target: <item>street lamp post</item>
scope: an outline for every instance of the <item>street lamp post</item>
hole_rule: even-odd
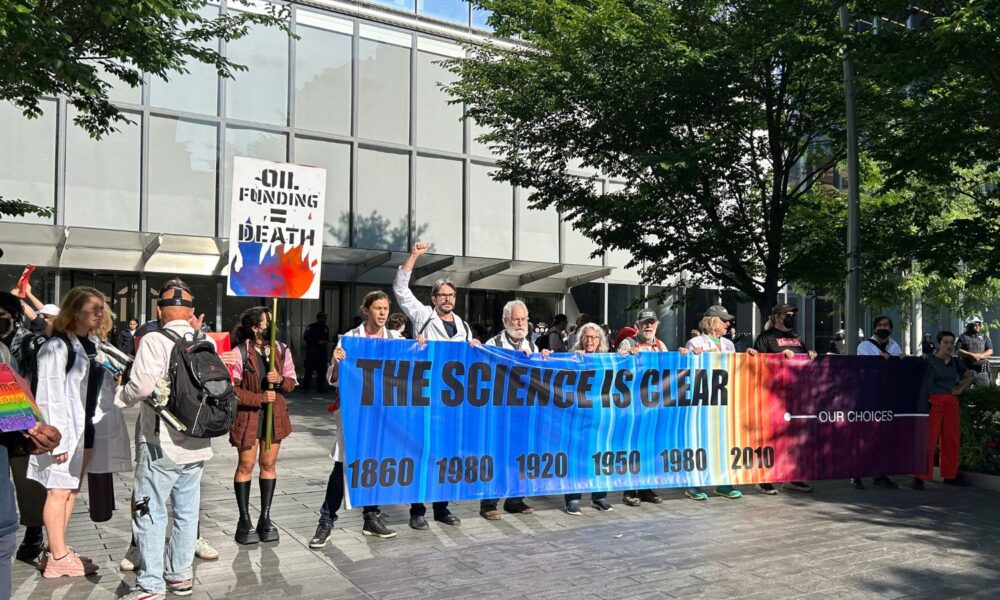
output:
[[[859,288],[860,284],[859,269],[859,215],[860,211],[859,190],[858,141],[855,102],[854,69],[850,53],[846,48],[843,61],[844,67],[847,137],[848,183],[847,263],[848,271],[845,293],[845,326],[847,345],[847,353],[852,355],[856,354],[860,312]],[[851,29],[846,5],[842,5],[839,10],[841,26],[846,32]]]

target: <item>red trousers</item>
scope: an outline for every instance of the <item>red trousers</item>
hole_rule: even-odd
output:
[[[959,423],[959,409],[958,398],[951,394],[931,394],[930,401],[928,451],[928,463],[927,474],[921,477],[932,480],[935,451],[940,441],[940,473],[942,478],[949,479],[957,477],[959,462],[960,436]]]

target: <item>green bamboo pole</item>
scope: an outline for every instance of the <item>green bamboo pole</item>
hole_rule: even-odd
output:
[[[276,344],[278,305],[278,297],[273,298],[271,328],[269,346],[269,363],[268,372],[275,370],[276,360]],[[265,412],[265,426],[264,451],[269,452],[271,448],[273,433],[273,402],[266,403]],[[272,383],[268,385],[270,390],[275,390],[276,385]]]

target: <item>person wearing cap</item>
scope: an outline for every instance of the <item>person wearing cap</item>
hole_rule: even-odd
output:
[[[967,369],[974,373],[973,386],[990,384],[988,359],[993,353],[992,345],[989,336],[982,331],[982,321],[980,317],[974,316],[967,319],[965,332],[958,337],[955,344],[958,356],[964,363]]]
[[[304,369],[304,375],[300,390],[308,393],[313,373],[316,373],[317,381],[316,388],[318,393],[324,393],[326,389],[325,373],[327,366],[328,348],[330,337],[330,332],[326,322],[328,317],[325,313],[321,312],[316,315],[316,320],[307,326],[303,334],[303,339],[305,352]]]
[[[828,354],[846,355],[847,351],[846,338],[846,331],[840,328],[835,334],[828,347]]]
[[[731,315],[722,305],[712,305],[705,313],[699,324],[699,334],[688,341],[685,347],[690,351],[696,353],[708,352],[735,353],[736,349],[734,344],[726,335],[735,323],[735,316]],[[717,486],[714,491],[715,495],[731,499],[739,499],[743,494],[729,485]],[[692,500],[703,501],[708,499],[708,495],[698,487],[692,487],[685,491],[685,495]],[[749,348],[746,354],[753,355],[757,354],[756,350]]]
[[[640,352],[663,352],[668,351],[667,347],[663,342],[656,338],[656,334],[659,324],[655,311],[648,309],[638,310],[635,326],[636,332],[632,337],[622,339],[618,345],[618,353],[623,356],[630,354],[634,355]],[[626,490],[623,494],[623,503],[628,506],[638,506],[643,502],[658,504],[662,502],[661,498],[651,488],[641,490]],[[678,350],[682,355],[687,353],[687,348],[679,348]]]
[[[857,349],[857,356],[880,356],[886,359],[902,356],[902,348],[890,337],[893,330],[893,323],[890,317],[883,315],[878,315],[873,321],[871,338],[861,342]],[[900,486],[886,475],[873,478],[874,485],[891,489],[896,489]],[[865,486],[861,478],[852,478],[849,483],[856,489],[863,490]]]
[[[808,348],[794,329],[797,308],[789,304],[778,304],[772,309],[770,317],[764,329],[756,338],[753,348],[759,353],[772,354],[781,354],[789,359],[798,354],[807,354],[810,360],[816,357],[816,352]],[[813,488],[802,481],[784,482],[782,488],[788,490],[802,492],[811,492]],[[771,483],[759,483],[756,489],[765,494],[772,495],[778,493]]]

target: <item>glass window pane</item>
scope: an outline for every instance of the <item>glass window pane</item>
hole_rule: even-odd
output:
[[[559,263],[559,215],[555,207],[550,207],[543,210],[530,209],[528,199],[532,190],[520,190],[518,213],[518,259],[523,260]]]
[[[217,126],[172,118],[151,116],[149,131],[149,155],[147,231],[207,236],[214,236],[216,228],[216,204]]]
[[[358,157],[358,187],[357,210],[354,220],[354,247],[406,251],[408,244],[409,221],[408,217],[409,159],[408,154],[379,151],[361,148]]]
[[[234,72],[234,79],[227,80],[226,109],[229,118],[281,125],[287,124],[288,55],[289,39],[286,33],[275,27],[252,26],[248,35],[227,45],[227,57],[239,64],[245,65],[249,70]]]
[[[487,23],[487,19],[492,15],[492,11],[476,7],[473,7],[472,12],[472,26],[481,29],[492,31],[492,27]]]
[[[244,128],[232,127],[227,127],[225,134],[225,171],[223,175],[224,181],[224,195],[220,202],[223,210],[222,231],[224,235],[228,235],[229,229],[232,179],[234,156],[242,156],[277,161],[287,161],[287,144],[286,135]]]
[[[418,52],[417,62],[416,109],[417,113],[416,130],[416,142],[418,146],[458,152],[462,152],[463,143],[462,104],[449,104],[450,97],[441,87],[457,80],[457,76],[438,63],[448,57],[426,52]]]
[[[112,102],[137,104],[141,104],[141,85],[136,87],[132,87],[115,75],[106,71],[102,65],[88,61],[84,61],[95,66],[99,79],[108,84],[108,97]]]
[[[320,167],[327,169],[326,177],[325,224],[324,244],[345,247],[349,244],[349,235],[351,148],[349,144],[328,142],[298,137],[295,141],[295,163]]]
[[[469,21],[469,6],[466,0],[418,0],[417,12],[422,15],[464,25],[467,25]]]
[[[630,306],[642,296],[643,288],[638,285],[626,285],[608,284],[608,323],[613,331],[628,325],[633,326],[639,308]]]
[[[494,181],[489,174],[495,169],[492,167],[472,164],[470,168],[470,223],[468,247],[468,255],[476,257],[505,258],[512,258],[513,248],[513,204],[512,189],[509,184]]]
[[[589,257],[590,253],[594,251],[597,247],[591,240],[575,229],[570,221],[564,221],[564,259],[567,264],[599,265],[603,265],[603,257],[599,255],[593,258]],[[601,186],[601,182],[592,182],[595,192],[600,194]]]
[[[18,109],[8,102],[0,102],[0,129],[3,133],[4,143],[0,144],[0,193],[7,200],[20,199],[41,207],[53,208],[55,193],[56,107],[55,101],[41,100],[39,105],[44,114],[37,119],[27,119]],[[16,218],[4,215],[4,220],[32,223],[54,223],[54,217],[43,218],[33,215]]]
[[[139,227],[140,147],[141,130],[138,124],[130,125],[118,124],[119,131],[108,135],[99,141],[92,138],[81,128],[72,123],[77,111],[71,107],[68,116],[66,156],[65,224],[89,227],[138,231]],[[140,115],[126,114],[129,118],[138,123]]]
[[[362,38],[359,47],[359,137],[405,144],[409,144],[410,84],[410,48],[386,42]],[[400,34],[379,28],[365,27],[374,32],[385,32],[402,42],[404,38],[409,39],[409,34]]]
[[[372,3],[377,4],[384,5],[409,12],[414,12],[414,0],[370,0]]]
[[[421,156],[417,158],[416,173],[415,225],[414,239],[430,243],[432,252],[446,254],[462,255],[462,237],[461,227],[463,215],[462,205],[463,183],[463,162],[458,160],[438,159]]]
[[[353,23],[345,20],[300,10],[297,14],[298,23],[297,32],[300,38],[296,43],[296,92],[295,111],[296,127],[318,131],[347,134],[351,133],[352,38]]]
[[[167,81],[155,76],[150,78],[149,89],[149,102],[151,106],[209,115],[217,115],[218,77],[214,66],[193,60],[185,64],[189,74],[172,73]],[[213,19],[218,16],[219,8],[210,4],[198,10],[198,14],[207,19]],[[206,48],[217,48],[219,44],[215,43],[205,44]]]
[[[489,128],[480,125],[473,117],[468,120],[470,128],[470,153],[474,155],[488,157],[493,157],[494,153],[490,149],[488,145],[478,141],[477,138],[485,134],[491,132]]]

